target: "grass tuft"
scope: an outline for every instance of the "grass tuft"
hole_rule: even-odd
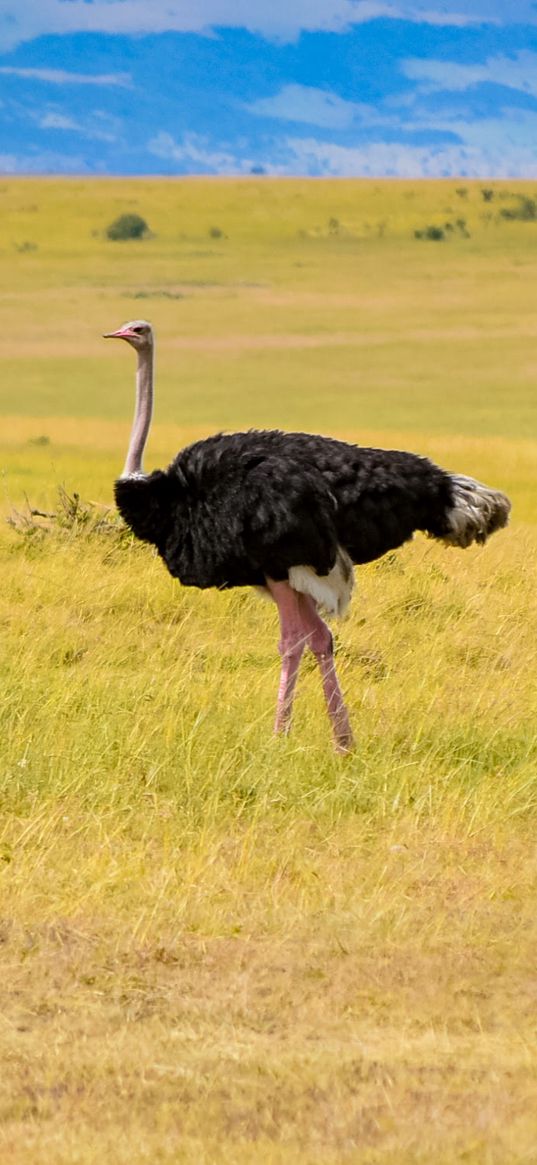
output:
[[[39,541],[43,536],[52,534],[58,537],[76,538],[81,536],[88,537],[112,537],[118,542],[132,541],[132,535],[119,515],[109,507],[99,503],[83,501],[77,492],[70,493],[60,484],[57,491],[57,505],[53,511],[45,511],[32,507],[27,498],[25,509],[21,510],[13,508],[6,518],[8,526],[17,534],[26,540]],[[42,439],[37,439],[35,444],[43,444]]]

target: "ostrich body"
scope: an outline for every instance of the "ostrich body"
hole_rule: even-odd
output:
[[[155,546],[171,574],[187,586],[224,588],[246,586],[263,587],[279,607],[281,666],[275,732],[289,731],[294,693],[302,653],[307,645],[317,657],[337,751],[348,752],[353,744],[352,731],[335,670],[332,634],[320,616],[319,607],[335,615],[344,615],[353,590],[353,564],[367,563],[404,544],[417,529],[449,545],[467,547],[473,542],[484,543],[490,534],[506,525],[511,505],[505,495],[467,477],[446,472],[427,459],[411,453],[361,447],[318,435],[269,431],[218,434],[184,448],[167,469],[145,474],[141,465],[152,414],[154,339],[150,323],[135,319],[106,336],[126,340],[137,352],[136,407],[124,472],[115,484],[116,505],[135,536]]]

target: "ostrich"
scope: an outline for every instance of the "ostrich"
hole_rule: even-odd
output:
[[[210,436],[183,449],[166,469],[144,474],[142,460],[152,415],[154,344],[153,327],[145,320],[133,320],[105,336],[129,342],[137,354],[135,415],[124,470],[115,484],[116,506],[136,537],[155,546],[171,574],[184,584],[201,588],[260,587],[276,604],[279,613],[281,670],[274,732],[289,732],[297,676],[304,649],[309,647],[317,659],[336,751],[347,754],[353,747],[352,730],[335,669],[332,635],[318,610],[341,617],[349,604],[354,583],[353,566],[374,560],[409,540],[417,529],[449,545],[462,547],[485,542],[489,535],[507,524],[511,504],[505,495],[471,478],[447,472],[425,458],[408,452],[364,448],[320,435],[274,431],[252,431]]]

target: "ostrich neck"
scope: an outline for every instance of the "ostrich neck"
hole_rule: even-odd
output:
[[[143,456],[151,421],[153,401],[153,368],[154,350],[152,345],[138,351],[137,356],[136,391],[136,400],[134,417],[127,456],[121,478],[143,475]]]

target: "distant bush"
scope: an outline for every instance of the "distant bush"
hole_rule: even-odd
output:
[[[481,188],[481,193],[482,197],[485,202],[489,202],[493,200],[494,194],[494,190],[491,188]]]
[[[512,207],[504,208],[500,211],[500,216],[506,220],[533,221],[537,220],[537,200],[523,195],[518,195],[518,204]]]
[[[453,236],[455,232],[459,232],[462,237],[469,238],[470,234],[467,228],[465,219],[461,218],[457,218],[455,222],[447,221],[441,226],[430,224],[423,228],[414,230],[414,236],[416,239],[432,241],[441,241],[445,239],[447,235]]]
[[[414,238],[419,239],[433,241],[442,241],[445,237],[445,230],[441,227],[433,225],[429,225],[422,229],[416,229],[414,232]]]
[[[127,213],[120,216],[111,223],[106,229],[106,234],[107,238],[113,241],[120,241],[132,239],[141,239],[149,233],[149,227],[145,220],[139,215],[135,213]]]
[[[34,252],[38,250],[37,244],[31,241],[26,240],[20,243],[15,243],[14,246],[16,251],[20,253],[27,253]]]
[[[467,228],[466,221],[464,218],[457,218],[455,224],[456,228],[458,229],[463,237],[468,238],[471,236]]]
[[[468,189],[465,187],[459,187],[455,189],[455,191],[456,195],[462,199],[468,198],[467,197],[468,193]]]
[[[217,226],[211,226],[208,233],[210,238],[217,239],[224,239],[227,237],[222,229]]]

